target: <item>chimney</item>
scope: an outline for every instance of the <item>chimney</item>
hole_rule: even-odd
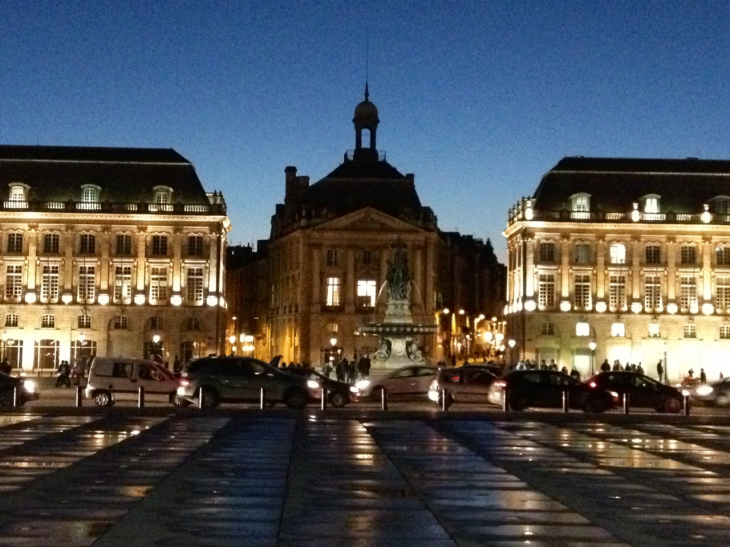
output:
[[[285,198],[284,202],[286,206],[296,202],[296,198],[297,190],[296,192],[297,178],[296,174],[297,172],[297,168],[293,166],[287,166],[285,169]]]

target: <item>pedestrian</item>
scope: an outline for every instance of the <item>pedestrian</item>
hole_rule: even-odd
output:
[[[328,379],[330,376],[331,371],[332,373],[332,367],[327,361],[323,367],[323,373]]]
[[[601,363],[600,370],[603,372],[609,372],[611,369],[611,367],[609,363],[607,357],[602,364]]]
[[[179,356],[180,355],[175,355],[175,357],[173,363],[173,371],[176,375],[183,371],[182,370],[183,366],[182,367],[182,362]]]
[[[619,371],[622,369],[618,360],[615,360],[612,369],[614,371]]]
[[[57,388],[64,386],[70,388],[71,386],[69,376],[71,371],[70,366],[68,362],[64,360],[60,364],[57,369],[57,380],[55,386]]]
[[[12,371],[12,367],[9,362],[7,358],[5,358],[0,365],[0,372],[2,372],[9,376],[11,375]]]
[[[549,369],[552,370],[557,371],[558,369],[558,365],[556,364],[554,359],[551,359],[550,362]]]
[[[664,369],[661,358],[657,364],[656,369],[659,381],[659,382],[663,383],[664,381]]]
[[[365,355],[364,358],[364,376],[365,378],[369,377],[369,375],[371,367],[371,361],[369,355]]]
[[[345,381],[346,375],[346,361],[343,357],[337,361],[335,367],[336,379],[341,382]]]
[[[348,383],[355,385],[358,375],[357,364],[354,359],[348,363]]]
[[[644,371],[640,362],[637,367],[636,372],[641,373],[639,374],[644,374]]]
[[[703,368],[701,368],[700,375],[700,382],[701,384],[705,384],[707,380],[706,374]]]
[[[564,366],[562,367],[560,372],[564,374],[568,374],[568,371],[566,367]]]
[[[570,373],[570,376],[575,379],[579,381],[580,381],[580,374],[577,369],[573,368]]]
[[[548,368],[546,361],[543,358],[540,363],[540,367],[538,367],[542,370],[547,370]]]

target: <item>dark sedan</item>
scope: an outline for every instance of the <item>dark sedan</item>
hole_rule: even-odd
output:
[[[12,406],[14,402],[14,394],[16,387],[20,389],[18,404],[23,406],[27,401],[37,399],[39,397],[35,381],[10,376],[0,371],[0,406]]]
[[[628,393],[630,407],[647,408],[653,408],[659,412],[678,413],[683,409],[683,393],[678,388],[663,384],[641,373],[626,371],[612,371],[599,373],[588,379],[586,383],[594,389],[606,390],[614,392],[622,399],[624,394]]]
[[[561,372],[549,370],[516,370],[492,383],[489,392],[489,402],[502,406],[506,395],[510,410],[521,411],[529,407],[560,408],[563,403],[563,393],[567,391],[570,408],[578,408],[587,412],[598,413],[613,408],[617,402],[617,398],[609,392],[599,388],[593,388]]]
[[[289,374],[315,381],[322,387],[328,391],[327,400],[330,405],[336,408],[341,408],[350,403],[358,400],[360,392],[358,388],[347,383],[332,379],[312,369],[300,367],[293,367],[280,370]],[[314,396],[321,398],[321,389],[312,389]]]

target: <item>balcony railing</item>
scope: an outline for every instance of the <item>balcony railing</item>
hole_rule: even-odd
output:
[[[730,215],[724,214],[712,214],[707,223],[702,217],[703,213],[676,213],[672,212],[662,213],[639,213],[639,220],[634,220],[634,211],[620,212],[593,212],[561,210],[557,211],[532,210],[530,221],[556,222],[605,222],[628,223],[655,223],[659,224],[672,223],[690,223],[730,224]],[[518,210],[512,209],[508,219],[509,225],[519,221],[528,220]]]
[[[179,214],[222,215],[226,214],[226,203],[200,204],[185,204],[181,203],[169,204],[163,204],[139,202],[122,203],[118,202],[87,202],[65,201],[46,201],[34,200],[28,201],[6,200],[0,202],[0,211],[63,212],[108,213],[115,213],[126,214],[130,213],[147,214]]]

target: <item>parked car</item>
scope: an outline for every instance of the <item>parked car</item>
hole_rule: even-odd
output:
[[[314,396],[321,400],[321,388],[327,389],[327,400],[330,405],[337,408],[342,408],[351,402],[355,402],[359,399],[360,389],[347,383],[332,379],[310,368],[298,367],[291,367],[293,368],[279,369],[283,372],[317,382],[320,387],[312,389]]]
[[[356,383],[356,387],[360,389],[363,397],[380,397],[381,388],[385,387],[389,396],[419,395],[428,393],[431,382],[438,369],[437,367],[428,365],[410,365],[395,370],[387,375],[376,380],[361,380]]]
[[[290,408],[301,409],[312,399],[316,398],[316,390],[320,388],[318,382],[283,372],[272,365],[280,359],[280,355],[271,364],[249,357],[209,357],[196,360],[190,363],[179,379],[178,397],[188,403],[197,402],[201,387],[203,391],[203,407],[217,407],[221,402],[234,401],[260,401],[260,391],[264,387],[266,399],[270,405],[281,401]]]
[[[22,377],[12,377],[0,371],[0,406],[12,406],[14,401],[14,394],[16,387],[20,387],[18,404],[22,407],[27,401],[39,399],[39,395],[36,382],[33,380]]]
[[[675,387],[663,384],[641,373],[628,371],[611,371],[598,373],[587,380],[586,383],[593,388],[615,392],[622,400],[624,393],[628,393],[630,407],[647,408],[653,408],[659,412],[678,413],[683,409],[683,392]]]
[[[144,387],[145,394],[166,394],[171,402],[177,406],[183,406],[188,403],[179,399],[177,395],[178,379],[163,366],[156,362],[147,360],[117,357],[94,357],[89,368],[85,397],[93,400],[99,406],[104,407],[113,405],[115,401],[114,397],[115,393],[137,393],[140,387]]]
[[[497,378],[490,366],[474,365],[468,365],[458,368],[443,367],[438,370],[430,385],[428,395],[429,399],[440,406],[442,402],[441,396],[444,389],[448,391],[447,407],[455,402],[474,403],[488,403],[489,388]]]
[[[720,406],[728,406],[730,403],[730,378],[726,378],[717,382],[699,385],[693,392],[692,398],[698,402]]]
[[[506,389],[510,410],[521,411],[529,407],[556,408],[562,407],[564,391],[568,393],[570,408],[578,408],[587,412],[598,413],[611,409],[618,403],[618,395],[602,389],[596,386],[592,387],[559,371],[547,370],[515,370],[493,383],[490,388],[488,398],[491,403],[503,406]]]

